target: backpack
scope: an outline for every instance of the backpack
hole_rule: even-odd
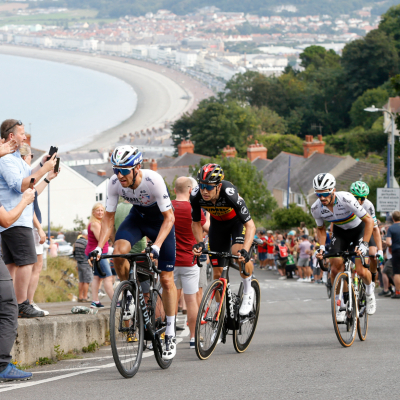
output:
[[[288,248],[285,246],[278,246],[279,252],[279,257],[282,259],[287,259],[288,257]]]
[[[293,255],[289,254],[288,257],[287,261],[287,265],[294,265],[295,263]]]

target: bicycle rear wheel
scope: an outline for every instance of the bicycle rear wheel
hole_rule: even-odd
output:
[[[331,301],[332,311],[332,319],[336,335],[341,345],[345,347],[350,347],[353,343],[355,339],[355,334],[357,326],[357,305],[356,303],[353,285],[349,288],[349,296],[352,295],[352,310],[348,311],[349,299],[339,298],[335,298],[339,295],[344,292],[348,278],[346,273],[342,272],[337,275],[333,284]],[[344,321],[338,321],[338,315],[343,315],[344,312]]]
[[[163,305],[162,301],[162,297],[158,289],[154,289],[152,293],[151,298],[148,303],[147,307],[149,312],[152,324],[155,331],[156,331],[166,326],[166,316]],[[156,360],[161,369],[167,369],[171,365],[173,360],[162,360],[162,350],[159,346],[157,341],[153,339],[153,349]]]
[[[365,285],[359,277],[359,287],[358,310],[358,321],[357,328],[358,336],[361,341],[364,341],[366,338],[368,330],[368,315],[366,311],[366,298]]]
[[[233,344],[235,349],[238,353],[242,353],[247,350],[251,342],[255,332],[259,316],[261,296],[259,283],[257,279],[252,279],[251,285],[255,293],[252,311],[248,315],[243,317],[238,314],[237,318],[239,322],[239,329],[233,331]],[[238,295],[240,299],[242,299],[243,293],[243,284],[241,284]]]
[[[136,303],[132,319],[125,321],[123,319],[123,312],[126,306],[129,291],[132,296],[132,301],[135,301],[136,291],[134,285],[128,281],[124,281],[119,284],[114,293],[111,305],[110,318],[110,338],[113,357],[117,368],[121,375],[125,378],[132,378],[138,372],[142,357],[143,351],[144,331],[143,318],[141,309]]]
[[[214,280],[208,287],[205,292],[199,308],[196,324],[195,335],[195,347],[196,353],[199,359],[204,360],[209,358],[213,352],[218,342],[223,324],[224,321],[226,304],[224,299],[218,321],[216,321],[216,318],[219,307],[219,302],[218,304],[215,297],[221,298],[223,290],[223,283],[219,280]]]

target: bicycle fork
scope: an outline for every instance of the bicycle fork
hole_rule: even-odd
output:
[[[215,317],[215,322],[218,322],[219,320],[220,315],[225,295],[226,291],[227,283],[227,279],[223,278],[219,278],[220,283],[222,280],[223,287],[218,309],[216,319]],[[209,311],[210,307],[208,306],[205,312],[201,321],[201,325],[203,325],[207,323],[207,315]],[[217,288],[213,290],[215,291],[214,292],[211,297],[211,301],[213,300],[217,292]]]
[[[342,309],[344,305],[345,307],[344,297],[344,282],[342,279],[340,287],[339,296],[339,297],[337,301],[337,305],[339,306],[339,311],[346,311],[351,313],[353,307],[351,291],[352,287],[352,280],[351,271],[344,271],[347,277],[348,295],[348,304],[347,309]],[[342,303],[342,298],[344,303],[343,305]]]

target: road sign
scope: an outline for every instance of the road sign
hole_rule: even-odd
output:
[[[377,211],[384,212],[392,212],[396,210],[400,210],[400,188],[377,188]]]

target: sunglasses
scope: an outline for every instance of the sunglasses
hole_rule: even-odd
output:
[[[368,197],[364,196],[366,197],[360,197],[356,196],[354,197],[358,200],[365,201],[365,199]]]
[[[34,158],[34,154],[28,154],[30,155],[23,156],[23,158],[27,158],[28,157],[29,159],[29,156],[32,160]]]
[[[121,173],[121,175],[126,176],[130,173],[133,168],[113,168],[113,170],[114,174],[118,175],[118,173]]]
[[[210,191],[211,191],[216,188],[218,187],[214,185],[211,185],[200,183],[199,186],[201,190],[207,189],[205,190]]]
[[[326,192],[328,193],[315,193],[317,197],[321,198],[322,197],[326,198],[327,197],[331,195],[332,193],[330,192]]]
[[[10,131],[12,129],[16,126],[18,125],[19,126],[23,125],[22,121],[18,120],[18,121],[6,130],[6,132]]]

